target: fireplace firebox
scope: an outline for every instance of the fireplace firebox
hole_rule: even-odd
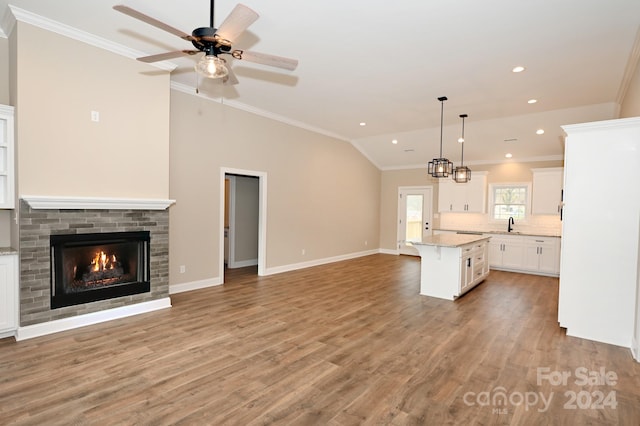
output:
[[[146,292],[150,292],[150,234],[148,231],[118,232],[83,234],[50,235],[51,255],[51,309],[53,309]]]

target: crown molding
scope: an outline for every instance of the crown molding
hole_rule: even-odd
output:
[[[218,103],[240,110],[280,122],[332,138],[347,142],[351,141],[347,137],[298,121],[289,118],[281,115],[275,114],[265,110],[253,107],[243,103],[228,100],[222,97],[213,97],[205,95],[201,93],[197,93],[195,88],[185,84],[171,81],[171,89],[178,91],[207,100]]]
[[[78,209],[87,210],[104,209],[127,210],[165,210],[171,205],[175,203],[175,200],[165,199],[131,199],[109,198],[87,197],[36,196],[31,196],[25,195],[20,197],[33,209],[61,209]]]
[[[0,19],[0,37],[7,38],[12,32],[16,22],[14,15],[10,11],[9,7],[7,7],[3,16],[1,21]]]
[[[625,98],[639,62],[640,60],[640,26],[637,32],[631,52],[630,52],[628,61],[625,68],[623,76],[616,98],[616,103],[620,106],[623,102]]]
[[[8,5],[8,10],[2,22],[2,28],[6,35],[11,34],[17,21],[23,22],[57,34],[79,41],[122,56],[133,59],[147,55],[147,53],[136,50],[86,32],[17,7],[12,5]],[[172,71],[178,66],[168,61],[161,61],[149,64],[154,67],[167,71]]]
[[[481,160],[468,162],[464,162],[466,166],[483,165],[489,165],[509,163],[531,163],[535,162],[558,161],[564,161],[564,155],[551,155],[549,156],[529,157],[525,158],[497,160]],[[382,171],[405,170],[427,168],[427,163],[419,164],[401,166],[388,166],[380,168]]]

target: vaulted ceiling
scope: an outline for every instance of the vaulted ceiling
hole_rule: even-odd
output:
[[[380,168],[397,168],[423,165],[439,153],[440,131],[440,95],[449,97],[444,106],[443,154],[459,163],[461,122],[459,114],[468,114],[465,125],[465,163],[502,162],[507,151],[513,153],[513,161],[561,158],[563,151],[561,124],[615,118],[630,75],[639,59],[640,0],[564,0],[560,1],[466,0],[397,0],[389,3],[376,0],[336,1],[247,0],[242,3],[256,11],[261,17],[234,42],[234,47],[299,59],[299,67],[291,72],[228,58],[240,84],[231,86],[197,78],[193,68],[198,56],[171,59],[173,87],[195,93],[198,84],[200,95],[351,142]],[[191,43],[111,9],[119,0],[0,0],[0,17],[7,13],[7,5],[47,19],[129,48],[133,57],[191,48]],[[209,2],[204,0],[131,0],[123,3],[186,32],[209,24]],[[219,25],[237,3],[230,0],[218,0],[215,5],[215,26]],[[526,67],[522,73],[511,72],[516,65]]]

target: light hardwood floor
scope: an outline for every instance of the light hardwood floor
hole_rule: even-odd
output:
[[[381,254],[267,277],[257,277],[253,268],[228,272],[226,285],[171,296],[173,308],[20,342],[0,339],[0,424],[156,425],[173,424],[297,424],[301,425],[404,424],[633,425],[640,425],[640,368],[627,349],[566,336],[557,323],[558,279],[495,271],[481,285],[455,302],[419,296],[419,258]],[[581,385],[581,367],[588,372],[612,371],[618,377],[615,383]],[[565,384],[554,384],[538,375],[544,368],[550,378],[570,374]],[[604,408],[584,408],[601,401]]]

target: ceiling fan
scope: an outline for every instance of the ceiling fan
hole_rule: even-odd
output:
[[[214,0],[211,0],[209,27],[195,28],[190,35],[154,18],[125,5],[114,5],[113,9],[175,35],[192,43],[195,49],[188,49],[169,52],[137,58],[139,61],[150,63],[175,58],[186,55],[194,55],[201,52],[205,54],[195,66],[195,71],[206,77],[216,79],[222,79],[224,84],[238,84],[237,78],[220,55],[230,55],[236,59],[271,66],[288,70],[293,70],[297,67],[298,61],[294,59],[233,48],[233,41],[254,22],[258,19],[259,15],[249,7],[238,3],[218,28],[214,28]]]

